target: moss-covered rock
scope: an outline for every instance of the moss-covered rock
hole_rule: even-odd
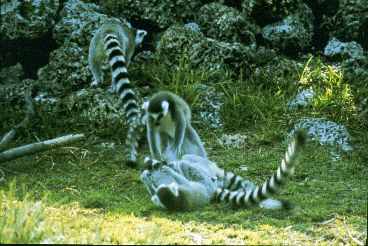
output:
[[[59,6],[59,1],[55,0],[29,0],[21,1],[14,0],[10,1],[1,1],[1,33],[5,35],[8,39],[12,40],[20,38],[37,38],[51,29],[55,23],[55,20]]]
[[[308,6],[303,3],[298,5],[298,9],[283,19],[282,21],[268,25],[262,29],[262,36],[266,41],[267,45],[270,45],[277,49],[286,54],[293,55],[298,54],[301,50],[305,50],[306,48],[310,47],[312,39],[313,34],[313,22],[314,18],[311,10]]]
[[[262,27],[271,23],[276,22],[281,20],[290,14],[298,5],[302,1],[298,0],[243,0],[241,6],[243,11],[245,15],[250,17],[254,19],[256,24],[260,25]]]
[[[104,0],[100,3],[105,13],[109,15],[126,18],[130,20],[147,20],[162,28],[167,27],[171,25],[179,23],[181,24],[190,22],[194,20],[199,7],[198,1],[186,0],[144,0],[140,1],[132,0],[117,1],[111,0]]]
[[[207,4],[201,7],[198,17],[197,21],[201,28],[201,30],[206,36],[220,41],[229,42],[240,42],[246,45],[251,45],[256,43],[255,35],[260,32],[260,28],[254,24],[250,23],[242,13],[238,10],[234,8],[223,5],[219,3],[210,3],[212,4]]]
[[[368,50],[368,2],[365,0],[355,0],[349,1],[343,0],[345,1],[340,1],[338,12],[334,16],[330,17],[325,17],[322,26],[326,31],[329,35],[330,38],[334,37],[339,39],[340,41],[345,42],[355,41],[362,45],[365,50]]]
[[[207,38],[200,32],[185,26],[180,26],[176,25],[169,28],[163,36],[156,49],[156,59],[161,63],[169,67],[177,66],[184,50],[187,49],[186,58],[194,69],[208,68],[212,70],[228,68],[233,69],[243,67],[244,69],[249,68],[250,64],[254,59],[255,48],[246,46],[236,42],[232,43],[219,42],[219,41]]]

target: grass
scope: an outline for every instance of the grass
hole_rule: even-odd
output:
[[[1,164],[0,181],[1,202],[0,211],[0,243],[138,244],[287,244],[300,245],[363,244],[367,237],[367,202],[368,146],[365,117],[358,121],[355,102],[357,94],[350,90],[342,74],[331,67],[322,66],[321,62],[312,58],[301,72],[295,71],[299,79],[297,85],[304,89],[312,87],[318,96],[311,107],[295,112],[286,111],[287,87],[273,87],[260,77],[244,79],[240,76],[224,82],[218,89],[224,91],[226,96],[223,116],[229,128],[210,133],[203,130],[198,132],[208,151],[208,156],[222,168],[246,178],[259,185],[277,169],[286,150],[286,145],[283,141],[293,125],[300,117],[339,116],[334,119],[346,124],[354,137],[355,150],[350,152],[341,151],[332,155],[330,146],[321,145],[318,141],[308,142],[304,155],[292,178],[279,197],[290,201],[294,206],[291,211],[271,211],[260,208],[235,210],[226,204],[214,204],[190,213],[170,213],[159,210],[150,200],[149,192],[140,180],[140,171],[124,167],[124,147],[120,142],[93,145],[89,142],[56,149],[32,156],[21,158]],[[155,77],[162,82],[162,89],[174,90],[186,83],[185,91],[177,92],[191,95],[193,108],[196,102],[197,85],[206,81],[205,71],[192,71],[187,65],[183,55],[178,71],[169,71],[164,77]],[[138,152],[138,159],[141,164],[145,156],[149,155],[148,143],[143,143]],[[241,134],[233,139],[238,143],[225,145],[220,142],[221,134],[229,136]],[[27,142],[37,142],[37,138],[45,139],[30,131]]]
[[[354,239],[362,242],[366,239],[367,221],[366,213],[367,179],[367,164],[362,162],[362,157],[353,152],[343,154],[339,160],[333,161],[327,146],[321,146],[316,142],[309,142],[302,161],[291,181],[281,193],[281,197],[291,201],[295,208],[290,211],[270,211],[259,208],[247,210],[235,210],[225,204],[215,204],[191,213],[169,213],[161,211],[152,203],[146,187],[140,182],[138,170],[129,169],[122,165],[122,145],[115,148],[100,147],[88,148],[82,145],[71,148],[62,148],[31,157],[26,157],[3,164],[2,169],[5,175],[0,184],[2,194],[0,227],[1,243],[78,243],[99,244],[103,243],[122,244],[132,243],[136,244],[187,243],[220,244],[315,244],[331,244],[344,243],[355,244]],[[223,168],[243,176],[259,184],[275,171],[286,149],[285,144],[278,142],[267,146],[227,149],[215,141],[207,139],[214,143],[216,151],[209,151],[210,159],[215,161]],[[140,162],[148,152],[147,148],[139,156]],[[241,169],[245,164],[247,171]],[[243,135],[253,136],[249,133]]]

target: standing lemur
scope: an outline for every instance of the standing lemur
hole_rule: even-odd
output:
[[[97,31],[90,43],[88,60],[95,79],[95,83],[101,83],[103,80],[102,64],[107,59],[110,65],[112,79],[111,92],[115,92],[119,94],[122,102],[126,117],[126,120],[129,126],[126,142],[128,150],[128,157],[127,164],[133,166],[135,165],[137,141],[140,136],[140,131],[138,127],[140,124],[141,117],[135,94],[128,78],[128,73],[126,68],[129,64],[131,58],[134,52],[135,47],[140,44],[147,33],[146,31],[130,28],[126,26],[118,20],[110,20],[103,24]]]
[[[95,79],[96,83],[100,83],[103,79],[102,68],[102,64],[104,60],[108,59],[111,68],[112,80],[111,91],[119,93],[121,98],[126,115],[126,119],[129,126],[126,143],[127,147],[127,159],[126,164],[132,167],[136,166],[136,150],[142,129],[142,125],[147,125],[148,139],[152,156],[156,159],[172,161],[177,159],[184,154],[195,154],[206,158],[206,152],[196,132],[190,124],[191,113],[188,104],[180,97],[172,93],[165,91],[154,94],[142,107],[146,111],[140,112],[137,105],[137,101],[128,78],[126,67],[128,64],[136,46],[141,43],[146,32],[125,26],[119,21],[111,20],[100,27],[91,41],[89,53],[89,63]]]
[[[260,187],[255,185],[249,181],[217,167],[216,163],[210,161],[202,157],[195,155],[184,155],[180,160],[168,162],[153,160],[147,157],[141,175],[141,179],[148,189],[153,201],[161,208],[173,211],[192,211],[213,202],[225,201],[237,207],[247,208],[258,204],[263,207],[271,209],[278,209],[283,208],[288,209],[288,203],[268,198],[277,193],[280,188],[286,183],[288,179],[293,173],[294,169],[298,162],[302,151],[305,145],[306,137],[302,131],[296,131],[281,164],[276,173]]]

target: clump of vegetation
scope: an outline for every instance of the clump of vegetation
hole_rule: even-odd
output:
[[[345,81],[342,71],[335,67],[331,66],[326,66],[318,59],[314,60],[312,56],[306,64],[302,73],[295,67],[295,73],[299,75],[299,80],[296,84],[292,81],[283,83],[283,86],[268,83],[261,77],[252,77],[244,79],[241,72],[238,78],[228,80],[221,84],[221,88],[225,93],[227,97],[223,109],[223,117],[225,121],[225,126],[230,130],[248,127],[255,127],[260,126],[262,134],[254,137],[264,143],[275,139],[286,135],[280,127],[294,124],[296,119],[302,116],[319,117],[325,117],[339,124],[343,124],[354,131],[359,129],[356,133],[361,136],[366,121],[360,117],[357,111],[357,100],[355,100],[355,95],[347,81]],[[313,90],[315,96],[312,100],[311,107],[292,112],[287,108],[289,97],[296,94],[297,87],[299,91],[306,90]],[[294,76],[289,76],[290,80],[295,79]],[[368,93],[368,88],[361,88],[364,90]]]
[[[151,78],[155,87],[153,91],[164,91],[162,90],[170,91],[176,94],[184,99],[189,105],[192,110],[197,106],[197,100],[200,95],[206,92],[206,90],[200,89],[199,86],[202,85],[207,84],[210,77],[217,72],[214,72],[208,75],[208,69],[204,68],[201,70],[193,70],[187,62],[186,55],[187,49],[185,49],[177,67],[172,67],[170,71],[166,71],[163,67],[154,67],[150,72],[152,76]]]
[[[26,196],[23,201],[18,201],[15,196],[15,182],[10,183],[10,188],[8,192],[2,191],[1,194],[1,211],[2,215],[0,218],[0,243],[24,244],[33,243],[40,243],[44,236],[45,232],[39,229],[41,226],[43,221],[46,217],[46,212],[45,207],[42,201],[35,202],[29,201],[29,195]]]
[[[276,119],[286,113],[286,108],[287,104],[285,98],[285,92],[278,90],[275,94],[272,88],[268,88],[268,85],[262,84],[252,78],[244,80],[242,70],[239,77],[234,79],[230,79],[221,84],[222,89],[226,95],[226,100],[223,107],[223,118],[225,122],[225,125],[228,129],[233,130],[246,127],[250,125],[258,126],[261,124],[265,124],[265,128],[270,129]]]
[[[331,66],[324,66],[319,59],[313,63],[312,67],[307,67],[313,58],[312,56],[308,61],[300,78],[300,83],[303,88],[310,88],[317,94],[313,101],[313,114],[324,114],[330,119],[336,122],[347,123],[355,118],[356,113],[356,106],[353,99],[354,99],[349,85],[344,81],[342,72],[336,68]]]

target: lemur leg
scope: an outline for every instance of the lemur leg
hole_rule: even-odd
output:
[[[94,77],[94,79],[91,84],[91,86],[98,85],[102,83],[103,79],[102,65],[100,61],[97,60],[99,59],[91,59],[90,62],[90,67]]]

